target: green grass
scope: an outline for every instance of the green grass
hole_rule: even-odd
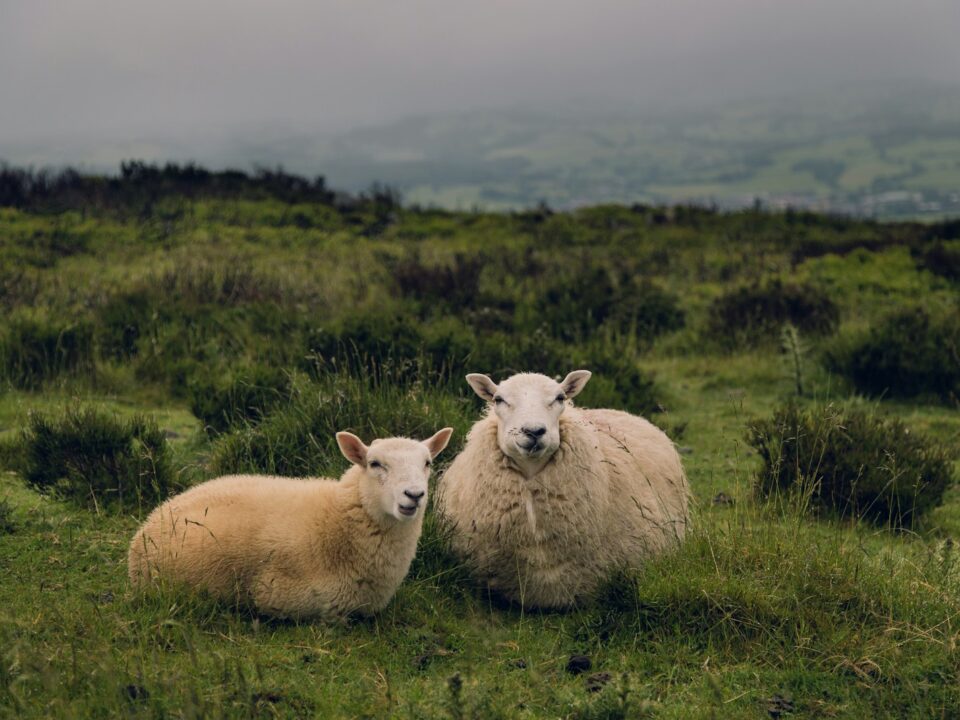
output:
[[[450,423],[460,431],[443,458],[448,463],[480,408],[459,376],[485,348],[470,337],[518,348],[550,315],[538,303],[559,276],[613,271],[654,283],[674,296],[687,321],[649,339],[612,325],[601,332],[577,316],[568,326],[551,314],[550,362],[604,361],[619,381],[635,370],[652,381],[660,412],[651,415],[680,445],[693,493],[693,532],[679,552],[651,563],[638,575],[615,577],[592,604],[570,613],[524,612],[475,591],[447,554],[440,528],[429,518],[412,574],[377,618],[342,625],[278,622],[172,588],[140,596],[126,583],[125,550],[143,514],[81,508],[28,489],[20,476],[0,470],[0,717],[33,717],[756,718],[789,708],[783,717],[955,717],[960,715],[960,571],[955,562],[960,529],[960,492],[954,485],[917,528],[897,532],[848,520],[814,519],[799,506],[756,503],[752,486],[760,461],[746,441],[746,427],[797,393],[793,369],[774,338],[752,349],[703,344],[711,302],[759,276],[818,283],[841,308],[841,325],[835,337],[801,336],[805,402],[847,399],[850,387],[820,362],[831,343],[875,324],[890,310],[920,300],[950,308],[957,286],[918,267],[910,250],[926,243],[918,227],[779,215],[603,207],[552,216],[403,212],[377,233],[326,206],[285,205],[277,201],[198,200],[168,224],[92,212],[72,228],[88,234],[83,252],[50,256],[52,264],[29,269],[38,291],[0,296],[4,308],[37,307],[54,317],[85,318],[93,329],[94,367],[50,376],[34,390],[0,389],[0,469],[33,410],[53,416],[73,406],[95,407],[125,420],[144,413],[166,431],[177,484],[211,478],[218,463],[248,461],[265,446],[281,450],[283,466],[337,472],[344,466],[328,435],[340,427],[370,436],[395,429],[423,434]],[[294,372],[296,391],[263,418],[210,438],[188,409],[191,379],[224,380],[260,365]],[[309,356],[310,342],[352,327],[357,363],[375,345],[359,320],[394,315],[421,345],[404,349],[402,332],[391,349],[403,361],[371,379],[362,363],[338,378],[329,372],[347,356]],[[434,288],[405,296],[392,270],[399,259],[453,268],[461,254],[487,257],[473,298],[454,300]],[[960,416],[952,404],[880,400],[885,411],[955,450],[954,472],[960,473]],[[21,258],[34,231],[49,231],[65,218],[3,209],[0,213],[0,259]],[[144,325],[128,354],[113,354],[103,322],[119,306]],[[469,351],[455,374],[416,363],[425,342],[437,357]],[[589,655],[593,668],[582,676],[566,672],[571,654]],[[796,254],[811,240],[840,252]],[[243,280],[241,290],[224,291],[223,277]],[[299,444],[310,432],[321,436],[308,448]]]

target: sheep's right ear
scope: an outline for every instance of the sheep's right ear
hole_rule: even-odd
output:
[[[467,381],[476,394],[486,401],[492,402],[497,392],[497,385],[487,376],[483,374],[471,373],[466,376]]]
[[[446,427],[436,433],[427,440],[422,441],[428,450],[432,459],[445,449],[452,435],[453,431],[453,427]]]
[[[342,453],[350,462],[362,466],[366,464],[367,446],[355,435],[345,431],[336,433],[336,439]]]

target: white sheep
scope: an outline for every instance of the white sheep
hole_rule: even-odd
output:
[[[356,435],[341,431],[336,437],[341,451],[353,464],[338,481],[324,478],[302,479],[248,475],[227,476],[210,480],[164,502],[152,512],[133,539],[128,556],[129,579],[136,588],[160,579],[207,591],[218,598],[251,602],[263,614],[293,618],[340,619],[351,613],[371,614],[384,608],[409,570],[421,531],[432,459],[446,447],[453,430],[447,427],[423,442],[402,438],[375,439],[368,448]]]
[[[451,527],[453,549],[471,569],[475,577],[493,591],[526,607],[565,608],[590,595],[615,567],[638,567],[648,558],[678,544],[684,537],[688,516],[688,485],[678,454],[668,436],[644,419],[621,411],[578,409],[569,401],[585,387],[592,373],[579,369],[559,383],[541,374],[516,374],[498,385],[484,374],[469,374],[466,379],[477,394],[490,403],[486,415],[473,426],[465,447],[444,474],[438,488],[438,510]]]

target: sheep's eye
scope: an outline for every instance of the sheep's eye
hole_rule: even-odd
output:
[[[498,395],[494,397],[494,403],[499,405],[505,403],[505,402],[504,398]]]
[[[425,463],[425,467],[428,468],[430,468],[432,464],[431,460],[427,460]]]
[[[369,467],[372,468],[381,468],[383,467],[381,463],[378,461],[374,460],[369,463]]]
[[[563,403],[565,400],[565,396],[562,394],[558,394],[555,399],[554,402]]]

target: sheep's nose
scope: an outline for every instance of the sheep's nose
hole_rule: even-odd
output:
[[[409,490],[404,490],[404,495],[416,502],[418,502],[425,496],[425,491],[422,490],[418,492],[412,492]]]
[[[543,436],[546,432],[546,427],[542,425],[537,426],[525,426],[522,428],[522,432],[527,435],[534,439],[538,439]]]

